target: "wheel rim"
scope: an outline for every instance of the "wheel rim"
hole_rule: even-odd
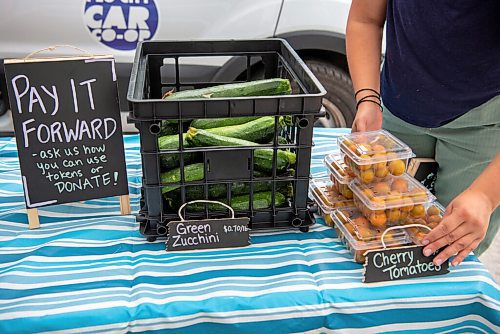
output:
[[[327,114],[323,117],[317,120],[321,125],[326,128],[332,128],[339,127],[343,128],[347,127],[347,123],[345,117],[337,106],[327,98],[323,98],[322,103],[326,110]]]

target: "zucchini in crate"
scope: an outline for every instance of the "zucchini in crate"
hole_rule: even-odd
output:
[[[258,210],[270,208],[272,204],[272,192],[262,192],[258,193],[253,193],[253,208]],[[243,195],[231,198],[231,207],[235,210],[240,211],[245,210],[249,210],[250,196],[248,195]],[[285,196],[279,192],[275,192],[275,206],[280,207],[284,205],[286,200]]]
[[[257,119],[260,117],[231,117],[229,118],[216,118],[198,119],[191,121],[190,127],[201,129],[206,129],[222,127],[243,124]]]
[[[253,194],[253,210],[261,210],[270,208],[272,204],[272,191],[267,191],[265,192],[257,192]],[[236,211],[244,211],[249,209],[250,195],[241,195],[239,196],[232,197],[230,206]],[[191,212],[201,212],[205,210],[205,205],[202,203],[195,203],[186,207],[186,211]],[[275,207],[283,207],[286,202],[286,197],[282,194],[276,191],[275,196]],[[220,205],[209,203],[208,206],[209,211],[213,212],[218,211],[224,210]],[[219,198],[221,199],[215,199],[218,201],[227,204],[227,198]]]
[[[173,135],[162,136],[158,138],[158,147],[160,150],[175,149],[179,149],[179,136],[180,135],[177,134]],[[186,134],[183,134],[183,145],[185,148],[189,147],[189,143],[186,139]]]
[[[280,145],[284,145],[288,144],[288,140],[284,137],[280,136],[278,138],[278,144]],[[270,141],[269,144],[273,144],[274,143],[274,139]]]
[[[223,198],[227,193],[227,184],[212,184],[208,186],[208,199]],[[204,190],[204,186],[186,186],[186,201],[191,201],[205,198]],[[231,196],[248,195],[251,187],[250,182],[233,182],[231,185]],[[165,193],[164,196],[166,200],[170,205],[172,209],[177,210],[179,206],[174,206],[180,202],[181,195],[180,193],[180,189],[176,189],[176,190]],[[272,189],[272,181],[267,181],[255,182],[254,180],[253,185],[253,193],[271,191]],[[290,192],[292,185],[290,182],[277,182],[276,191],[284,195],[291,196]]]
[[[181,155],[178,153],[171,153],[167,154],[159,154],[160,163],[161,171],[169,170],[174,168],[179,167],[180,163],[179,159]],[[179,149],[179,134],[164,136],[158,138],[158,148],[161,150],[168,150]],[[184,155],[184,165],[190,164],[196,161],[201,159],[201,154],[193,152],[185,152]],[[190,147],[190,143],[186,139],[186,134],[183,134],[183,146],[186,148]]]
[[[226,195],[227,191],[226,184],[215,184],[208,186],[208,194],[209,198],[220,198]],[[193,200],[200,199],[204,198],[204,191],[202,186],[192,186],[190,187],[186,187],[186,197],[188,201]],[[231,192],[232,196],[237,195],[248,194],[250,191],[250,183],[239,182],[235,182],[231,184]],[[272,184],[269,182],[255,182],[253,188],[254,192],[268,191],[272,189]]]
[[[160,124],[160,131],[159,136],[165,136],[169,135],[178,134],[179,132],[179,121],[177,120],[162,120]],[[186,131],[190,125],[191,121],[189,120],[185,120],[183,121],[182,122],[182,127],[181,125],[182,132]]]
[[[181,91],[173,93],[169,92],[166,93],[163,98],[168,100],[187,99],[220,98],[235,97],[258,96],[281,95],[288,95],[292,92],[290,81],[286,79],[275,78],[239,83],[220,85],[199,89]]]
[[[252,147],[259,146],[257,143],[236,138],[227,137],[211,133],[206,130],[190,128],[186,135],[186,139],[193,147],[214,146],[248,146]],[[256,148],[254,151],[254,169],[264,172],[272,173],[273,160],[274,150],[267,148]],[[296,160],[296,155],[290,151],[282,150],[277,150],[276,170],[280,172],[286,171],[288,167],[295,164]]]
[[[169,123],[162,121],[160,125],[160,131],[158,135],[161,136],[165,136],[177,134],[179,133],[177,124]]]
[[[275,131],[275,117],[265,116],[243,124],[223,127],[206,129],[208,132],[223,136],[247,140],[261,144],[266,144],[274,137]],[[278,117],[278,130],[285,125],[283,117]]]
[[[186,182],[200,181],[204,179],[204,163],[196,163],[194,164],[184,166],[184,178]],[[181,183],[181,177],[180,168],[176,168],[174,169],[160,174],[160,179],[161,183]],[[162,194],[166,193],[179,188],[181,184],[176,184],[172,185],[162,186]]]

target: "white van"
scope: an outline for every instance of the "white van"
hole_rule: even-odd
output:
[[[90,54],[113,54],[117,62],[121,109],[127,111],[126,92],[130,71],[137,42],[143,40],[249,39],[275,37],[285,38],[306,62],[328,91],[324,104],[327,110],[327,116],[320,120],[321,125],[327,127],[343,127],[351,125],[355,111],[355,106],[345,53],[345,31],[350,0],[255,0],[251,1],[221,0],[48,0],[41,1],[27,0],[1,0],[0,5],[0,60],[8,58],[22,58],[34,51],[55,45],[73,45]],[[184,77],[188,74],[195,80],[212,81],[230,81],[235,79],[247,69],[238,67],[226,57],[212,57],[201,62],[193,61],[182,64]],[[12,133],[4,75],[0,72],[0,133]],[[58,48],[49,55],[68,55],[80,52],[67,48]]]

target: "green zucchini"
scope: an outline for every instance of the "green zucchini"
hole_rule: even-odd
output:
[[[206,130],[190,127],[186,134],[186,141],[193,147],[227,146],[259,146],[259,144],[254,142],[242,139],[220,135],[210,132]]]
[[[265,192],[257,192],[253,194],[253,209],[258,210],[267,209],[271,207],[272,203],[272,192],[267,191]],[[236,211],[244,211],[249,210],[249,204],[250,200],[249,195],[241,195],[239,196],[232,197],[230,206]],[[195,203],[186,207],[186,211],[191,212],[200,212],[205,210],[205,205],[202,203]],[[275,192],[275,207],[283,207],[286,201],[286,197],[279,192]],[[212,203],[208,203],[208,210],[212,212],[217,211],[222,211],[226,209],[220,205]],[[218,201],[227,204],[227,198],[219,198],[221,199],[215,199]]]
[[[253,194],[253,209],[257,210],[262,209],[270,208],[272,204],[272,192],[261,192]],[[244,210],[248,210],[250,201],[249,195],[244,195],[240,196],[237,196],[231,199],[231,207],[235,210],[239,211]],[[275,207],[282,207],[285,203],[286,199],[284,195],[279,192],[275,192]]]
[[[179,133],[178,126],[177,124],[169,123],[165,122],[167,121],[162,121],[160,125],[160,133],[157,135],[161,136],[165,136],[177,134]]]
[[[204,163],[195,163],[193,164],[187,165],[184,167],[185,179],[186,182],[199,181],[204,179]],[[180,168],[176,168],[160,174],[160,179],[161,183],[180,183]],[[187,191],[192,191],[189,189],[193,189],[191,194],[193,199],[203,198],[204,196],[203,189],[200,185],[199,188],[195,186],[186,186]],[[177,189],[181,186],[179,185],[171,185],[162,187],[162,194],[165,194]],[[226,189],[224,185],[218,185],[219,187],[215,189],[213,194],[220,194],[220,192],[226,193]],[[258,171],[254,171],[254,177],[265,177],[267,176]],[[174,194],[173,197],[181,195],[177,194]],[[258,182],[263,184],[264,182]],[[258,188],[255,185],[254,188]],[[220,197],[218,196],[212,196],[215,197]],[[222,190],[220,186],[224,189]]]
[[[215,118],[197,119],[192,121],[190,125],[192,127],[200,129],[206,129],[222,127],[234,125],[238,125],[243,124],[257,119],[260,117],[232,117],[228,118]]]
[[[256,149],[254,152],[254,165],[256,169],[263,172],[272,173],[273,157],[274,153],[274,149]],[[296,155],[292,152],[281,150],[277,150],[276,170],[280,173],[285,171],[291,166],[295,164],[296,160]]]
[[[169,119],[168,120],[164,120],[163,119],[162,124],[168,125],[173,124],[178,124],[178,120],[173,119]]]
[[[175,135],[162,136],[158,138],[158,147],[160,150],[179,149],[179,135],[177,134],[173,134]],[[186,135],[184,132],[183,137],[183,145],[185,148],[190,147],[188,142],[186,139]]]
[[[205,130],[218,135],[235,138],[246,140],[262,144],[266,144],[274,137],[275,127],[275,118],[270,116],[265,116],[243,124],[223,127],[207,129]],[[283,117],[280,116],[278,130],[283,124]]]
[[[160,170],[163,171],[170,170],[176,168],[180,166],[180,153],[170,153],[168,154],[159,154],[160,166]],[[179,148],[179,134],[164,136],[158,138],[158,145],[159,149],[164,150],[171,150]],[[184,164],[186,165],[201,161],[202,157],[201,153],[191,152],[185,152],[183,156],[184,156]],[[183,134],[183,145],[185,148],[190,147],[190,143],[186,139],[186,134]]]
[[[263,178],[270,177],[272,176],[268,173],[266,173],[256,170],[254,170],[254,178]]]
[[[209,199],[226,197],[227,192],[227,188],[226,184],[213,184],[208,186],[208,197]],[[186,201],[190,201],[205,198],[204,190],[204,186],[186,186]],[[231,196],[236,196],[250,193],[250,182],[235,182],[231,184]],[[264,181],[262,182],[254,182],[253,189],[254,194],[257,192],[272,191],[272,181]],[[171,191],[165,194],[165,198],[168,202],[179,203],[181,198],[180,189],[176,189],[175,191]],[[284,194],[290,195],[291,182],[277,182],[276,186],[276,190]]]
[[[164,99],[170,100],[185,99],[219,98],[232,97],[260,96],[279,95],[287,95],[291,93],[291,89],[290,80],[277,78],[238,83],[220,85],[199,89],[180,91],[164,96]]]
[[[253,193],[253,209],[257,210],[270,208],[272,204],[272,192],[262,192],[258,193]],[[249,204],[250,200],[249,195],[242,195],[231,198],[231,206],[234,210],[238,211],[249,210]],[[275,192],[275,207],[282,207],[285,203],[286,199],[284,195],[279,192]]]
[[[284,145],[288,144],[288,142],[286,138],[281,136],[278,136],[278,144],[280,145]],[[274,143],[274,139],[270,141],[269,144],[273,144]]]
[[[160,164],[160,171],[162,172],[177,168],[180,166],[180,153],[170,153],[168,154],[162,154],[159,156]],[[202,154],[194,152],[187,152],[183,154],[184,158],[184,165],[187,165],[202,161]]]
[[[178,134],[179,132],[179,121],[177,120],[162,120],[160,124],[160,132],[157,136],[165,136],[169,135]],[[181,131],[184,132],[189,128],[191,121],[192,120],[183,120],[181,123]]]
[[[186,139],[193,147],[208,146],[247,146],[254,147],[259,145],[250,141],[235,138],[227,137],[211,133],[207,130],[205,130],[190,128],[186,135]],[[272,173],[273,155],[275,150],[271,149],[254,149],[254,168],[259,171],[263,172]],[[276,163],[277,171],[282,172],[286,170],[290,166],[295,164],[296,160],[296,155],[289,151],[281,150],[277,150],[277,161]]]
[[[184,178],[186,182],[200,181],[204,179],[204,163],[196,163],[194,164],[184,166]],[[177,168],[160,174],[161,183],[177,183],[181,182],[180,168]],[[179,188],[181,184],[175,184],[173,185],[169,185],[162,187],[162,194],[166,193]]]

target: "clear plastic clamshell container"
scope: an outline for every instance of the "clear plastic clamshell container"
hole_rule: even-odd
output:
[[[381,237],[386,228],[376,228],[370,223],[356,207],[348,207],[332,211],[331,216],[338,236],[345,244],[348,249],[354,256],[354,261],[361,263],[365,263],[365,258],[364,253],[369,250],[383,249]],[[397,247],[409,244],[411,241],[404,230],[393,230],[385,234],[384,241],[387,247]]]
[[[389,175],[396,176],[401,176],[406,172],[409,159],[415,156],[409,147],[390,133],[384,130],[354,133],[340,137],[338,143],[345,162],[362,182],[367,184],[378,181]]]
[[[363,214],[367,217],[371,224],[377,227],[392,226],[405,221],[409,218],[420,217],[425,211],[424,205],[435,200],[431,192],[415,179],[407,174],[405,174],[401,177],[388,177],[378,183],[364,184],[358,179],[354,179],[350,184],[353,194],[353,199],[355,204]]]
[[[319,208],[321,215],[329,226],[332,226],[330,212],[335,209],[344,207],[353,206],[354,204],[352,200],[346,198],[339,194],[335,187],[328,178],[323,178],[321,179],[311,179],[309,186],[309,197],[315,201]]]
[[[350,182],[353,178],[355,176],[350,168],[344,162],[340,153],[333,153],[326,156],[324,160],[324,165],[328,168],[329,172],[330,179],[336,188],[338,192],[346,198],[351,199],[353,198],[353,194],[349,186]]]
[[[424,210],[416,217],[410,216],[402,223],[405,225],[414,224],[418,224],[426,226],[431,229],[435,228],[441,221],[445,212],[445,208],[439,203],[437,201],[433,202],[424,204]],[[406,230],[412,242],[418,245],[422,245],[422,241],[425,236],[429,233],[429,229],[422,227],[408,227]]]

